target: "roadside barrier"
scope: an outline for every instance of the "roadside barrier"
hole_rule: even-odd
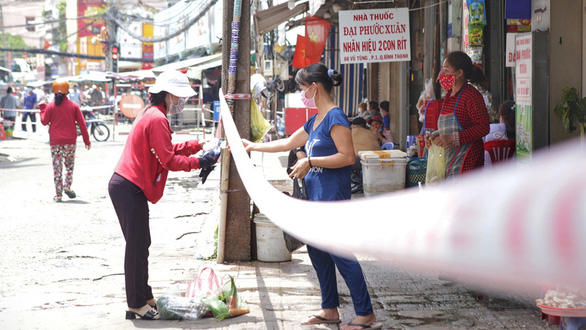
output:
[[[375,197],[349,201],[321,202],[297,200],[281,193],[265,180],[260,169],[255,167],[244,148],[224,97],[220,92],[222,120],[233,158],[248,193],[260,210],[278,226],[303,242],[340,255],[365,254],[391,265],[399,264],[418,268],[457,274],[458,278],[473,280],[480,284],[514,285],[517,289],[532,288],[536,282],[567,285],[586,290],[586,174],[584,145],[572,143],[534,154],[532,161],[505,164],[420,190],[411,189]]]

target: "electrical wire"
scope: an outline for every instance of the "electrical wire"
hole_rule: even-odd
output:
[[[15,28],[22,27],[28,27],[32,26],[49,24],[56,23],[61,23],[65,21],[72,20],[77,20],[88,19],[98,17],[100,17],[104,14],[95,14],[97,15],[92,15],[79,17],[71,18],[67,18],[55,20],[46,21],[34,23],[30,23],[22,25],[7,25],[2,27],[5,29]]]
[[[185,26],[178,30],[163,37],[157,38],[147,38],[134,32],[127,27],[124,22],[117,17],[112,13],[117,11],[113,10],[108,11],[105,15],[106,18],[111,20],[116,25],[135,39],[144,42],[152,43],[166,41],[186,31],[202,17],[207,13],[212,6],[216,4],[218,0],[210,0],[200,13],[193,17]]]

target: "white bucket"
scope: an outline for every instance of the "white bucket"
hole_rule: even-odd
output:
[[[405,188],[406,170],[406,166],[409,161],[405,158],[375,158],[373,159],[362,159],[363,189],[365,196],[371,196],[382,193],[390,192],[403,189]]]
[[[277,262],[290,261],[292,257],[286,246],[282,230],[273,224],[266,216],[261,213],[257,213],[254,220],[256,229],[257,259],[264,262]]]

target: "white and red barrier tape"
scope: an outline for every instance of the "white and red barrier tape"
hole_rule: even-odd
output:
[[[298,200],[284,195],[265,180],[260,169],[255,167],[244,149],[224,97],[220,94],[222,119],[232,155],[247,191],[260,210],[274,223],[291,234],[312,245],[331,252],[343,255],[358,253],[370,255],[390,264],[402,264],[426,269],[456,273],[460,278],[475,280],[480,283],[493,283],[520,288],[539,282],[570,285],[586,291],[586,172],[584,147],[576,142],[534,155],[532,161],[520,164],[513,162],[475,173],[422,190],[412,189],[376,197],[336,202],[314,202]]]

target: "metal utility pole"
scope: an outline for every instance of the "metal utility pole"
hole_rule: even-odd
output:
[[[222,201],[225,212],[225,219],[220,219],[220,227],[225,228],[223,237],[219,237],[218,252],[218,262],[229,261],[247,261],[251,259],[252,228],[250,215],[251,211],[250,198],[247,193],[233,161],[228,157],[223,157],[223,162],[229,162],[229,164],[222,164],[222,169],[229,168],[221,173],[221,181],[228,189],[222,191]],[[223,58],[222,67],[222,86],[225,96],[232,93],[245,94],[250,94],[250,0],[223,0],[223,19],[224,23],[222,45]],[[232,114],[241,137],[250,139],[250,99],[232,99]],[[227,24],[233,21],[235,3],[241,4],[237,63],[235,80],[229,78],[229,63],[233,30],[231,24]],[[231,85],[235,90],[230,90]]]
[[[1,3],[0,5],[0,14],[1,26],[1,30],[3,38],[3,47],[6,48],[7,48],[7,43],[5,27],[5,23],[3,15],[3,7]],[[8,65],[8,60],[7,56],[8,56],[7,52],[3,52],[2,61],[3,59],[3,65],[7,67]]]
[[[117,26],[112,19],[108,19],[111,14],[114,18],[117,14],[115,7],[110,7],[108,10],[110,15],[105,15],[106,31],[106,41],[101,41],[106,43],[105,58],[106,58],[105,62],[106,66],[106,71],[113,71],[112,47],[117,41]]]

